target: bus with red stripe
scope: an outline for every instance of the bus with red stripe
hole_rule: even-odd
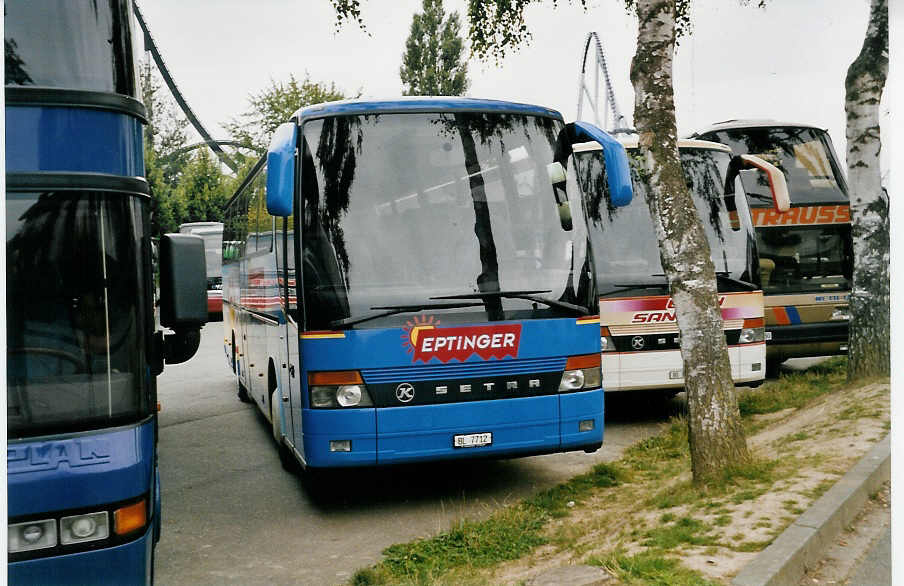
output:
[[[678,325],[668,283],[661,265],[658,240],[647,203],[650,187],[635,167],[631,169],[635,196],[630,205],[617,209],[607,204],[605,167],[595,144],[575,146],[591,222],[591,238],[599,283],[603,382],[606,391],[659,390],[672,395],[684,386],[684,373]],[[758,265],[752,222],[740,182],[735,180],[741,168],[752,164],[769,166],[760,160],[735,157],[726,145],[703,141],[680,140],[679,150],[687,181],[705,232],[716,272],[719,297],[733,380],[736,384],[759,385],[765,376],[765,359],[763,294],[758,285]],[[636,135],[621,139],[630,155],[638,148]]]
[[[242,182],[225,209],[223,249],[224,348],[242,400],[255,404],[269,422],[283,466],[317,469],[484,457],[508,457],[599,448],[603,440],[604,404],[600,370],[598,297],[582,194],[578,187],[572,144],[595,140],[605,152],[614,207],[630,202],[631,186],[625,149],[613,137],[586,123],[565,124],[560,113],[537,106],[488,100],[425,97],[383,101],[336,102],[303,108],[275,132],[268,152]]]
[[[754,154],[778,166],[786,177],[791,203],[790,211],[782,213],[771,208],[763,176],[753,171],[742,175],[749,201],[758,244],[761,281],[765,296],[768,371],[776,374],[780,363],[787,358],[847,353],[850,291],[852,286],[853,254],[848,190],[827,131],[809,125],[768,120],[733,120],[715,124],[699,132],[694,136],[726,143],[736,152]]]

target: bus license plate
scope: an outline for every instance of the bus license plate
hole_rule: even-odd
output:
[[[492,444],[492,432],[486,432],[484,433],[480,433],[459,435],[455,435],[453,444],[455,448],[467,448],[487,446]]]

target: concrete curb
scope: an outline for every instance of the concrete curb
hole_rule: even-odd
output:
[[[856,517],[869,496],[890,478],[890,435],[885,436],[843,477],[767,547],[740,571],[731,583],[735,586],[755,586],[797,584],[806,568],[816,563],[835,537]]]

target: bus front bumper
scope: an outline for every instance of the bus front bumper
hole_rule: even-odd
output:
[[[153,528],[151,525],[142,537],[134,541],[114,547],[96,550],[8,563],[8,580],[10,584],[53,584],[57,585],[72,584],[119,584],[126,585],[151,583],[153,556]]]
[[[602,364],[603,386],[606,392],[683,388],[685,383],[683,369],[683,363],[679,350],[624,353],[602,353]],[[765,376],[766,345],[762,342],[728,347],[733,383],[749,383],[763,380]]]
[[[304,410],[304,455],[307,467],[341,467],[397,464],[448,459],[522,456],[585,449],[592,450],[600,446],[603,439],[603,393],[601,389],[535,397],[373,409],[341,410]],[[490,443],[476,447],[454,447],[455,435],[492,434]],[[350,451],[334,451],[336,443],[350,441]],[[581,421],[585,427],[593,427],[581,432]]]
[[[839,321],[782,325],[767,325],[767,356],[772,360],[782,361],[789,358],[843,354],[847,353],[848,347],[849,321]]]

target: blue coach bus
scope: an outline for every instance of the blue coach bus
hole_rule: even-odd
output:
[[[630,202],[631,186],[624,147],[603,131],[585,123],[565,124],[558,112],[538,106],[463,98],[413,98],[390,101],[339,101],[301,109],[275,132],[268,154],[260,160],[229,203],[224,223],[224,337],[227,359],[236,373],[239,398],[254,402],[270,421],[283,464],[288,468],[352,467],[471,457],[506,457],[575,450],[596,451],[603,441],[603,393],[600,382],[600,331],[592,253],[570,145],[595,139],[603,146],[614,206]]]
[[[143,163],[142,128],[146,115],[135,82],[131,1],[5,0],[6,220],[6,279],[8,538],[8,580],[16,584],[105,583],[134,584],[152,581],[154,545],[160,534],[160,493],[157,466],[156,378],[165,363],[183,362],[195,353],[205,315],[203,242],[194,236],[166,235],[161,240],[160,285],[161,323],[173,330],[168,336],[156,330],[150,231],[150,201]]]

